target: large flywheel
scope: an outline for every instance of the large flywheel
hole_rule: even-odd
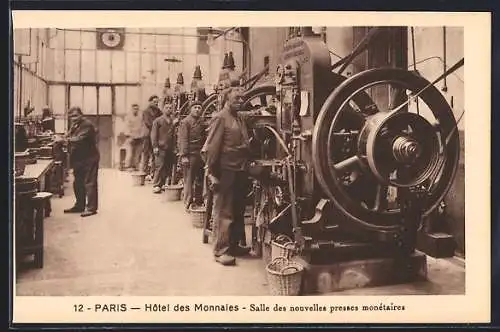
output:
[[[326,100],[316,120],[313,135],[313,159],[316,177],[326,195],[351,222],[369,231],[392,231],[399,227],[401,219],[400,192],[419,185],[428,191],[424,209],[424,216],[433,211],[443,199],[451,185],[458,165],[459,141],[456,123],[452,110],[440,92],[425,79],[405,70],[389,68],[367,70],[351,77],[338,86]],[[371,97],[372,103],[359,102]],[[399,112],[390,112],[397,108]]]

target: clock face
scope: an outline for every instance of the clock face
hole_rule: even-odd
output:
[[[101,34],[101,39],[104,45],[111,48],[117,47],[120,44],[121,40],[121,35],[117,31],[111,30],[109,30]]]

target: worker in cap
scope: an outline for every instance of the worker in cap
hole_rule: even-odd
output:
[[[206,137],[206,127],[201,118],[202,106],[200,102],[195,101],[189,105],[189,115],[181,121],[178,134],[178,148],[184,172],[184,206],[187,211],[191,204],[201,205],[202,201],[204,166],[200,153]]]
[[[149,103],[148,107],[142,112],[142,136],[143,140],[142,151],[142,163],[141,170],[147,174],[150,179],[152,171],[153,173],[153,169],[150,165],[150,160],[152,165],[155,165],[153,150],[151,140],[151,130],[154,120],[162,115],[162,112],[159,107],[159,98],[157,95],[153,95],[148,98]]]
[[[73,170],[74,181],[73,185],[76,201],[73,207],[63,211],[66,213],[81,213],[82,218],[96,214],[98,209],[98,172],[100,156],[97,145],[97,132],[92,122],[85,118],[80,107],[73,107],[69,110],[68,114],[71,125],[67,135],[70,157],[70,165]]]
[[[163,110],[163,115],[154,120],[151,131],[151,139],[153,150],[155,157],[155,169],[153,181],[153,193],[157,194],[161,193],[166,182],[167,177],[171,174],[172,168],[175,163],[175,123],[174,118],[172,115],[173,108],[171,104],[165,104]]]

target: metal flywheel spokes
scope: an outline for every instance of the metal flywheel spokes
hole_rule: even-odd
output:
[[[369,70],[351,77],[334,90],[324,104],[316,121],[313,137],[313,155],[317,179],[327,195],[348,218],[368,228],[390,230],[400,221],[399,194],[400,189],[418,186],[432,187],[430,182],[440,162],[444,162],[429,197],[425,212],[430,213],[439,203],[447,192],[454,177],[458,161],[459,145],[456,124],[451,108],[437,89],[428,85],[428,81],[407,71],[392,68]],[[446,137],[456,131],[447,145],[443,144]],[[401,112],[389,112],[405,103]],[[413,98],[417,93],[419,98]]]

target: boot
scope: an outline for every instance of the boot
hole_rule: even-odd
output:
[[[88,210],[84,211],[81,215],[81,217],[86,217],[91,216],[97,214],[97,211],[93,210]]]
[[[251,248],[247,247],[243,247],[238,245],[229,249],[230,254],[236,257],[240,257],[244,256],[249,255]]]
[[[66,209],[65,208],[64,213],[80,213],[84,212],[85,209],[83,208],[81,208],[77,206],[73,206],[72,208]]]
[[[230,266],[235,265],[236,261],[234,257],[226,254],[222,254],[224,255],[214,257],[216,261],[217,262],[225,266]]]

